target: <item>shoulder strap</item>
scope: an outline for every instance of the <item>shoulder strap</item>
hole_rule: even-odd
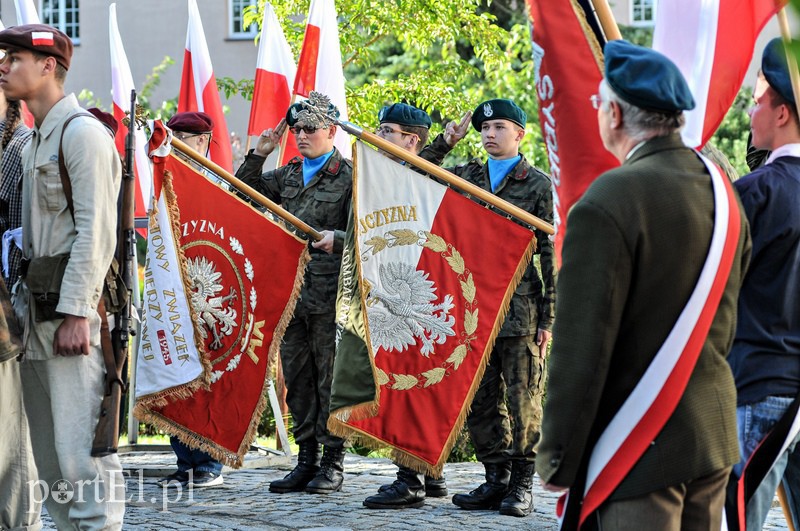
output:
[[[74,223],[74,209],[71,185],[63,153],[63,136],[68,124],[75,118],[83,116],[94,118],[94,116],[86,112],[79,112],[68,117],[62,126],[61,135],[59,141],[58,164],[59,162],[59,173],[67,203],[69,209]]]

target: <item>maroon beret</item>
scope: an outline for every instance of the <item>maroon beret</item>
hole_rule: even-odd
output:
[[[181,112],[172,116],[166,125],[172,130],[182,132],[199,134],[212,132],[214,125],[212,118],[204,112]]]
[[[13,26],[0,31],[0,49],[23,49],[54,57],[58,64],[62,65],[65,69],[69,69],[73,50],[73,42],[66,34],[51,26],[43,24],[28,24],[26,25]]]
[[[110,130],[113,136],[117,136],[116,135],[118,128],[118,123],[115,117],[111,114],[101,110],[101,109],[94,107],[86,110],[94,116]]]

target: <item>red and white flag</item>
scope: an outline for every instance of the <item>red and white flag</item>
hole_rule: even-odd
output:
[[[34,24],[41,24],[39,16],[32,0],[15,0],[15,6],[17,14],[17,20],[19,25]],[[34,125],[34,120],[33,116],[28,109],[26,102],[21,102],[21,115],[24,123],[31,129]]]
[[[291,103],[291,93],[295,78],[296,67],[291,49],[285,37],[281,26],[270,3],[265,1],[262,26],[254,85],[254,90],[248,132],[252,136],[258,136],[266,129],[275,127],[285,115]],[[284,165],[293,158],[300,155],[296,145],[294,135],[288,134],[282,160],[278,162],[278,166]]]
[[[311,91],[316,91],[326,95],[339,110],[341,120],[348,120],[348,115],[345,94],[345,85],[338,31],[338,23],[334,0],[311,0],[308,19],[294,83],[294,93],[298,96],[308,97]],[[334,143],[345,158],[352,158],[352,147],[349,135],[340,129],[337,133]]]
[[[554,199],[555,248],[559,263],[569,209],[582,195],[594,179],[604,172],[619,165],[618,160],[604,148],[590,100],[591,95],[596,94],[603,76],[601,44],[588,26],[585,13],[578,5],[574,9],[572,0],[527,0],[531,25],[531,32],[535,65],[535,77],[541,129],[548,152]]]
[[[200,111],[209,115],[214,122],[209,157],[212,161],[227,171],[232,171],[232,148],[224,114],[207,44],[196,0],[188,0],[189,17],[183,67],[177,112]]]
[[[121,155],[125,156],[125,139],[128,133],[128,128],[121,121],[130,110],[131,91],[135,89],[131,72],[119,31],[116,13],[116,3],[112,3],[109,8],[109,34],[111,61],[113,113],[119,125],[116,136],[116,146]],[[135,183],[135,216],[139,218],[145,218],[151,202],[152,190],[152,169],[150,161],[147,155],[147,140],[144,130],[136,128],[135,133],[135,157],[134,161]]]
[[[454,191],[394,161],[358,141],[354,179],[354,216],[347,230],[337,305],[337,346],[328,429],[340,435],[353,436],[370,447],[390,446],[397,462],[426,473],[439,474],[462,427],[514,291],[530,261],[535,241],[532,232]]]
[[[238,467],[255,436],[266,403],[270,361],[275,357],[302,287],[304,269],[310,258],[306,242],[211,180],[204,167],[159,149],[153,163],[157,206],[151,213],[143,303],[144,315],[137,359],[136,390],[136,416],[176,436],[191,448],[198,448],[231,466]],[[166,132],[159,122],[151,142],[151,149],[161,148]]]
[[[682,132],[683,142],[692,147],[702,147],[714,133],[732,104],[740,88],[752,58],[757,37],[766,23],[788,1],[784,0],[659,0],[657,8],[653,48],[670,58],[680,69],[687,81],[696,102],[696,108],[686,113],[686,124]]]
[[[32,0],[14,0],[14,2],[17,14],[17,20],[19,25],[36,24],[41,24],[41,21],[35,6]]]

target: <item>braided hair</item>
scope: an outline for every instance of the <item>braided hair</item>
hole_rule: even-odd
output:
[[[3,135],[0,144],[4,150],[12,138],[14,132],[21,121],[21,106],[20,101],[9,100],[5,120],[5,127],[3,131]]]

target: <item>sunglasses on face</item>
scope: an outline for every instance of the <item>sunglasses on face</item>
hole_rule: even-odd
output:
[[[301,127],[297,126],[293,126],[288,129],[292,134],[296,135],[300,134],[301,131],[308,135],[314,134],[318,129],[318,128],[310,126],[303,126]]]

